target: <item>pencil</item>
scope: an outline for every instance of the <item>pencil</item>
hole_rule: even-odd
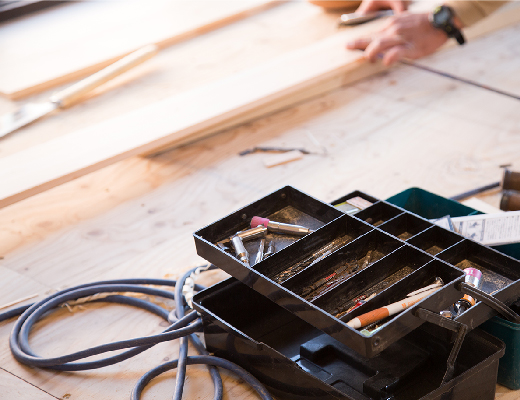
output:
[[[398,313],[410,307],[429,295],[439,289],[439,287],[434,288],[413,296],[408,297],[399,301],[361,315],[347,322],[347,325],[355,329],[361,328],[390,316]]]

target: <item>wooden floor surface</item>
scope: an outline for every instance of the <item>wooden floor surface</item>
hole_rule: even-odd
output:
[[[176,277],[203,260],[196,255],[191,233],[232,211],[280,187],[288,184],[328,202],[358,188],[382,199],[415,185],[446,197],[500,179],[500,165],[509,164],[520,171],[520,100],[403,65],[387,72],[197,143],[152,157],[128,159],[0,210],[0,305],[35,293],[41,298],[56,290],[95,280],[134,277]],[[138,377],[165,360],[175,358],[177,343],[163,343],[130,360],[98,370],[74,373],[59,373],[28,368],[16,362],[10,354],[8,339],[13,320],[0,324],[0,399],[127,399]],[[120,306],[90,305],[70,311],[65,308],[36,326],[31,343],[38,354],[57,355],[109,341],[160,332],[165,323],[144,312]],[[482,56],[472,58],[470,79],[479,80],[481,75],[473,71],[486,71],[486,83],[520,94],[519,78],[502,72],[518,70],[520,59],[506,52],[507,38],[518,34],[518,25],[507,31],[470,43],[466,49],[453,49],[444,59],[433,57],[422,62],[438,69],[451,67],[453,73],[464,74],[464,57],[488,51],[502,56],[500,63]],[[61,123],[63,131],[75,123],[83,124],[154,97],[153,83],[149,89],[138,80],[160,80],[149,76],[115,84],[115,90],[101,94],[76,109],[52,117],[26,130],[42,131],[43,141],[55,134],[50,127]],[[239,157],[238,152],[258,145],[304,147],[316,153],[292,163],[270,169],[263,166],[264,154]],[[189,367],[185,399],[208,400],[213,396],[207,372],[201,367]],[[170,399],[174,385],[174,373],[168,373],[148,387],[143,399]],[[225,373],[225,399],[242,400],[258,398],[249,388],[234,377]],[[217,270],[201,277],[200,284],[210,285],[228,276]],[[520,394],[498,386],[496,399],[517,400]],[[231,45],[226,56],[236,60],[248,45]],[[321,34],[325,35],[333,16],[316,14],[323,24]],[[155,63],[135,72],[135,77],[160,66]],[[197,69],[215,71],[199,58]],[[156,96],[183,85],[180,79]],[[178,71],[182,64],[171,52],[171,61]],[[257,16],[256,25],[269,24],[269,19]],[[291,4],[277,11],[289,13]],[[19,146],[28,133],[20,134]],[[302,45],[307,38],[293,40]],[[12,106],[1,102],[0,109]]]

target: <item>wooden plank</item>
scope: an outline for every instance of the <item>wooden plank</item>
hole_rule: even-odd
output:
[[[49,400],[60,399],[57,397],[53,396],[15,376],[1,368],[0,369],[0,390],[2,398],[9,399],[31,398],[35,400]]]
[[[148,152],[171,143],[184,143],[196,133],[227,122],[262,107],[268,107],[278,101],[324,83],[329,83],[331,79],[341,80],[345,73],[362,65],[362,54],[343,50],[345,35],[339,34],[316,46],[311,46],[235,76],[151,105],[131,113],[114,118],[101,124],[69,134],[4,158],[0,162],[0,179],[3,183],[0,193],[0,206],[5,206],[130,156]]]
[[[206,0],[173,2],[161,0],[147,3],[137,2],[80,2],[70,3],[24,19],[3,24],[0,28],[0,51],[3,61],[0,67],[0,93],[12,99],[19,99],[92,74],[146,44],[154,43],[163,48],[211,31],[244,18],[254,13],[278,5],[282,1],[262,0],[224,0],[214,1]]]
[[[19,302],[11,307],[14,308],[24,305],[30,304],[34,302],[42,299],[52,293],[51,287],[43,285],[38,281],[30,278],[20,273],[0,265],[0,275],[2,278],[2,295],[0,305],[0,314],[10,308],[4,308],[4,306],[15,301],[26,298],[26,300]]]
[[[500,58],[504,59],[504,54],[509,53],[508,62],[502,64],[503,68],[510,66],[507,74],[498,76],[508,76],[503,79],[505,87],[510,87],[512,82],[518,74],[513,73],[516,69],[517,60],[508,52],[513,42],[517,44],[515,40],[516,36],[513,31],[518,30],[517,25],[520,21],[520,3],[512,3],[475,25],[465,30],[465,35],[472,45],[462,48],[451,40],[435,54],[420,61],[415,62],[420,65],[438,66],[440,71],[449,72],[451,66],[460,66],[456,72],[461,76],[477,77],[482,61],[483,54],[489,54],[492,48],[496,52],[500,48]],[[187,143],[206,137],[212,133],[235,126],[297,103],[304,98],[311,98],[341,86],[356,82],[385,70],[381,65],[365,65],[361,68],[354,68],[348,72],[348,76],[341,76],[322,82],[319,86],[307,88],[305,93],[297,93],[282,100],[260,108],[228,123],[221,124],[193,135]],[[480,54],[481,63],[472,63],[470,68],[474,69],[475,73],[467,72],[468,63],[458,62],[453,63],[453,59],[460,57],[463,61],[468,54]],[[412,11],[431,10],[432,4],[426,1],[421,4],[413,4]],[[161,149],[155,149],[151,154],[171,148],[176,143],[172,143]],[[487,39],[483,37],[497,31],[505,30]],[[497,41],[496,36],[507,37],[507,41]],[[362,30],[354,36],[363,35]],[[474,45],[473,39],[479,39]],[[482,51],[483,46],[487,51]],[[497,74],[489,74],[493,77]]]
[[[85,157],[83,161],[73,153],[69,154],[76,165],[66,168],[69,161],[61,160],[52,166],[45,161],[47,172],[38,178],[31,173],[30,182],[23,183],[24,178],[15,180],[26,189],[20,187],[11,190],[8,183],[0,193],[0,206],[5,206],[101,167],[135,154],[152,151],[167,145],[182,144],[258,117],[327,91],[380,70],[381,66],[363,64],[361,53],[344,51],[345,40],[365,32],[371,32],[384,22],[379,21],[373,24],[342,32],[321,42],[279,58],[255,68],[232,77],[171,98],[101,124],[54,140],[2,159],[0,163],[11,168],[25,164],[30,158],[32,166],[42,154],[61,153],[69,146],[71,140],[83,149]],[[98,152],[95,136],[103,137],[104,154]],[[142,122],[151,124],[143,138]],[[181,118],[173,120],[170,116],[173,111]],[[106,132],[110,132],[112,145],[107,140]],[[91,151],[97,160],[88,160]],[[86,139],[86,144],[76,141],[81,137]],[[120,123],[128,126],[129,130],[121,129]],[[11,171],[9,175],[14,176],[17,172]],[[133,136],[134,141],[128,140]]]

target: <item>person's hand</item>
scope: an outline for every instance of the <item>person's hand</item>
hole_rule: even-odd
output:
[[[371,37],[358,39],[348,43],[346,49],[356,49],[365,50],[365,56],[369,61],[373,62],[382,57],[383,63],[388,66],[404,58],[417,59],[431,54],[444,44],[448,39],[447,35],[442,30],[434,28],[429,21],[427,13],[417,14],[403,13],[390,19],[386,25],[377,33]]]
[[[410,1],[402,0],[363,0],[361,4],[356,11],[356,13],[365,14],[376,11],[381,10],[389,9],[393,10],[395,14],[399,14],[407,10]]]

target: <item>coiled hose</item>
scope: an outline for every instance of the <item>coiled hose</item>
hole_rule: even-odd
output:
[[[81,285],[60,291],[38,302],[10,310],[0,314],[0,322],[19,315],[9,338],[11,351],[16,360],[29,366],[62,371],[80,371],[100,368],[120,362],[143,352],[155,345],[162,342],[180,339],[179,358],[154,368],[139,379],[131,394],[131,400],[139,400],[143,389],[153,378],[171,369],[178,368],[173,400],[180,400],[182,397],[187,365],[202,364],[208,365],[214,388],[214,400],[222,400],[223,392],[222,380],[216,367],[227,368],[253,387],[263,400],[273,400],[271,396],[259,381],[246,371],[230,361],[216,357],[210,356],[195,333],[202,331],[202,322],[195,310],[186,314],[186,301],[183,294],[183,288],[186,281],[190,276],[203,270],[216,269],[211,264],[203,268],[199,267],[191,269],[177,281],[165,279],[125,279],[101,281]],[[104,302],[128,305],[148,311],[168,321],[170,325],[160,334],[108,343],[65,355],[47,358],[37,355],[29,346],[29,336],[34,324],[50,312],[67,302],[105,293],[119,293],[121,292],[138,293],[175,300],[175,310],[169,311],[149,301],[120,294],[109,294],[105,297],[89,300],[91,302]],[[93,361],[78,361],[88,357],[122,349],[128,349],[119,354]],[[200,356],[188,356],[188,338],[192,343]],[[146,285],[174,287],[175,292]],[[204,289],[202,285],[195,284],[193,288],[196,292]]]

